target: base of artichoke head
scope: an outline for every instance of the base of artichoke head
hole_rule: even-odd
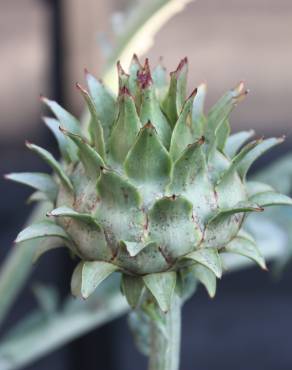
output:
[[[148,370],[179,370],[181,335],[181,301],[179,297],[175,295],[171,308],[165,315],[165,330],[160,329],[155,322],[152,322],[151,330],[149,363]]]

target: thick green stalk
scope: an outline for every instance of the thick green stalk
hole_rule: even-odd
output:
[[[178,370],[179,368],[181,333],[181,302],[179,296],[174,296],[173,303],[170,309],[165,316],[165,331],[163,330],[153,321],[151,329],[151,340],[149,362],[149,370]]]

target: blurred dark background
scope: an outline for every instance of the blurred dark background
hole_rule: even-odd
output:
[[[233,114],[233,130],[255,128],[260,136],[288,134],[285,144],[275,149],[259,162],[258,167],[263,166],[291,149],[292,85],[292,5],[291,0],[212,0],[198,0],[168,23],[157,36],[155,45],[148,53],[154,64],[162,54],[167,67],[174,69],[179,59],[187,54],[190,62],[190,87],[207,80],[209,88],[208,105],[212,104],[222,93],[240,80],[246,80],[252,94]],[[97,46],[97,33],[109,30],[109,14],[123,11],[129,2],[125,0],[0,0],[1,85],[0,94],[0,173],[15,171],[50,171],[38,159],[23,147],[26,138],[48,148],[57,155],[55,142],[41,122],[41,105],[38,99],[40,93],[56,99],[72,112],[80,114],[82,107],[81,100],[74,88],[75,81],[83,82],[84,67],[98,75],[101,71],[104,60]],[[182,370],[198,369],[203,370],[292,370],[292,294],[291,289],[292,271],[285,273],[281,281],[276,281],[268,274],[255,268],[226,276],[220,284],[216,298],[211,302],[202,288],[185,307],[183,319]],[[81,338],[30,366],[25,370],[94,370],[146,369],[146,360],[137,353],[126,325],[126,319],[122,318]],[[34,281],[58,285],[62,296],[67,294],[73,265],[65,253],[57,251],[47,255],[34,268],[30,278],[9,314],[1,335],[36,304],[30,287]],[[32,208],[25,203],[30,190],[1,180],[0,247],[0,261],[4,260],[16,235]]]

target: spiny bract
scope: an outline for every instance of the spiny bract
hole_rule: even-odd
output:
[[[233,253],[250,257],[265,269],[265,263],[252,237],[241,229],[246,213],[262,211],[263,207],[279,204],[291,204],[291,199],[277,193],[268,185],[246,181],[246,174],[254,160],[274,145],[282,142],[282,138],[261,139],[242,146],[253,135],[252,131],[241,132],[230,136],[229,115],[235,105],[247,95],[243,82],[224,95],[205,116],[203,109],[207,86],[203,83],[187,97],[187,58],[183,59],[176,70],[170,73],[170,82],[164,67],[158,65],[151,74],[147,58],[144,65],[134,55],[127,75],[118,62],[119,91],[117,100],[102,83],[86,72],[89,92],[76,84],[86,102],[91,116],[87,134],[82,133],[78,120],[53,101],[43,98],[44,103],[52,110],[57,119],[45,118],[46,125],[52,130],[58,141],[63,160],[60,165],[46,150],[28,142],[28,147],[42,157],[54,169],[55,177],[40,173],[9,174],[8,178],[27,184],[37,189],[33,199],[40,199],[40,191],[53,203],[54,209],[48,213],[49,220],[28,227],[18,235],[17,242],[35,238],[44,238],[37,252],[38,256],[45,251],[65,244],[81,260],[73,273],[71,286],[73,294],[87,298],[104,279],[116,270],[122,272],[122,289],[132,307],[136,307],[146,286],[147,295],[155,298],[162,311],[168,310],[174,290],[185,272],[190,272],[205,285],[212,297],[215,292],[216,278],[222,275],[221,253]]]

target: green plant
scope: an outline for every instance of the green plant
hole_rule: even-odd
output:
[[[64,245],[81,260],[73,273],[71,287],[74,296],[87,298],[105,278],[117,270],[122,273],[121,289],[131,307],[136,309],[130,321],[140,344],[142,322],[148,329],[141,335],[149,339],[141,349],[150,356],[149,369],[176,370],[179,362],[180,312],[181,304],[192,292],[198,279],[203,283],[212,297],[215,293],[216,279],[222,275],[221,255],[227,253],[243,255],[254,260],[264,269],[266,264],[252,237],[241,228],[246,213],[263,211],[264,207],[275,205],[292,205],[291,199],[274,191],[271,187],[262,183],[246,181],[246,174],[253,162],[268,149],[282,142],[283,138],[277,139],[257,140],[243,146],[244,142],[252,136],[252,132],[243,132],[230,136],[229,115],[235,105],[247,95],[243,82],[222,97],[205,117],[203,109],[207,86],[201,85],[187,98],[186,87],[188,64],[184,58],[168,80],[166,70],[159,64],[151,73],[148,60],[142,66],[135,55],[127,75],[118,63],[119,91],[117,99],[92,75],[86,74],[89,92],[77,84],[91,114],[88,135],[83,137],[77,120],[55,102],[42,98],[58,119],[46,118],[45,122],[56,136],[64,162],[63,167],[45,150],[33,144],[26,145],[41,156],[54,169],[55,177],[37,173],[10,174],[7,178],[27,184],[42,192],[55,207],[47,215],[54,219],[29,226],[18,235],[16,242],[44,238],[35,258],[46,251]]]

